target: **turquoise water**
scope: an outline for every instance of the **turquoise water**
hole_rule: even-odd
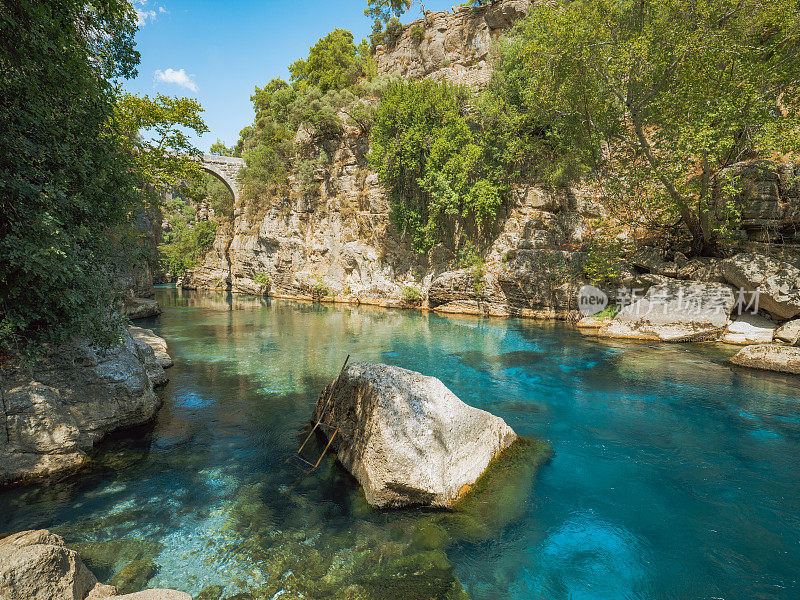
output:
[[[434,549],[424,555],[444,578],[453,573],[473,600],[514,598],[552,600],[676,599],[798,599],[800,589],[800,379],[733,369],[723,363],[733,350],[700,345],[658,345],[599,341],[562,326],[515,320],[460,318],[366,308],[350,308],[181,292],[166,288],[157,290],[165,314],[147,324],[167,339],[176,362],[155,426],[105,444],[96,456],[99,466],[91,475],[0,494],[0,531],[49,526],[88,552],[90,565],[102,579],[131,575],[129,587],[171,587],[211,597],[315,598],[307,581],[342,589],[359,578],[359,557],[380,552],[377,563],[411,553],[403,537],[416,516],[408,513],[377,513],[366,508],[351,480],[331,461],[295,486],[299,471],[286,459],[292,456],[320,389],[336,375],[345,357],[395,364],[437,376],[464,401],[502,416],[519,434],[549,440],[554,458],[542,468],[520,514],[487,537],[444,544],[444,565]],[[438,595],[412,581],[403,596],[414,599]],[[124,548],[102,543],[126,539]]]

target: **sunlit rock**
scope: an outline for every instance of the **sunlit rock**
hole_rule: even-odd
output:
[[[334,382],[323,390],[315,408],[313,420],[330,439],[340,461],[360,482],[370,505],[376,507],[396,507],[410,505],[450,507],[470,489],[492,460],[516,440],[517,436],[501,418],[465,404],[437,379],[394,366],[356,362],[349,365]]]

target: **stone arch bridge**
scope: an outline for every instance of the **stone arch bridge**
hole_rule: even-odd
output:
[[[244,165],[244,160],[240,158],[207,154],[197,158],[202,169],[210,173],[220,179],[232,193],[234,198],[234,205],[238,204],[240,192],[239,174]]]

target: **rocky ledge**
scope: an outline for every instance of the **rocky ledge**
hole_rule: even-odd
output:
[[[105,350],[96,349],[83,341],[75,341],[49,353],[30,370],[7,369],[0,374],[0,395],[5,434],[0,437],[0,485],[26,481],[38,477],[75,469],[88,462],[87,450],[112,431],[145,423],[153,418],[161,403],[153,387],[165,384],[168,379],[164,371],[166,343],[151,332],[133,329],[134,338],[126,329],[118,346]],[[160,358],[156,357],[151,344],[159,350]]]
[[[36,530],[17,533],[0,539],[0,599],[9,600],[192,600],[190,595],[180,591],[152,589],[130,594],[118,595],[115,587],[99,583],[97,579],[89,570],[75,551],[68,548],[62,538],[46,530]]]
[[[330,440],[339,460],[362,485],[368,502],[374,507],[428,506],[450,508],[467,493],[495,458],[517,440],[517,435],[501,418],[465,404],[438,379],[395,366],[357,362],[346,367],[335,381],[324,389],[316,404],[313,421]]]
[[[791,374],[800,375],[800,348],[769,344],[745,346],[729,361],[734,365]]]

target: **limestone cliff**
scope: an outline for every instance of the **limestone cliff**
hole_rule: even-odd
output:
[[[403,236],[393,226],[386,194],[367,165],[368,137],[357,126],[347,126],[339,139],[316,142],[302,129],[297,133],[298,161],[323,153],[331,158],[327,166],[316,168],[312,189],[291,179],[291,193],[270,199],[266,207],[238,204],[233,219],[221,225],[213,247],[200,266],[189,271],[182,283],[184,288],[229,289],[235,292],[377,304],[385,306],[421,306],[441,311],[492,315],[566,318],[576,310],[576,291],[586,282],[581,267],[585,256],[580,247],[594,219],[605,214],[602,206],[593,199],[592,191],[579,186],[556,191],[532,183],[515,188],[488,241],[485,265],[464,265],[442,244],[423,255],[414,253]],[[452,12],[427,13],[425,18],[407,25],[393,46],[377,48],[375,56],[379,72],[412,78],[431,77],[474,86],[483,85],[491,75],[490,56],[494,41],[524,15],[532,3],[526,0],[504,0],[476,8],[459,7]],[[742,242],[798,242],[798,189],[787,167],[752,165],[741,169],[746,184],[739,200],[743,218]],[[665,276],[704,281],[721,281],[716,262],[661,256],[655,265],[632,265],[622,283],[645,290]]]

